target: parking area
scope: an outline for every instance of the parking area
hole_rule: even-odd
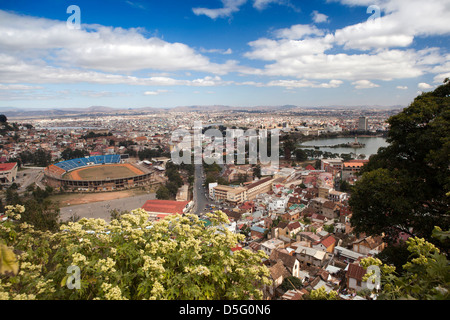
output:
[[[146,194],[137,196],[108,200],[76,205],[72,205],[65,207],[61,208],[60,213],[60,219],[63,221],[67,221],[71,216],[75,215],[81,218],[85,217],[88,218],[99,218],[103,219],[107,222],[110,222],[110,211],[116,209],[120,211],[126,210],[130,211],[134,209],[142,207],[147,200],[151,200],[155,199],[155,193]]]

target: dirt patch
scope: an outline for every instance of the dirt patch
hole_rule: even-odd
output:
[[[101,193],[96,193],[76,194],[58,195],[54,196],[54,201],[58,202],[60,207],[64,207],[72,205],[85,204],[94,202],[105,201],[122,198],[126,198],[138,195],[138,193],[132,190],[126,190],[122,191]]]

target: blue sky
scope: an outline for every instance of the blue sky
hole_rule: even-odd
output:
[[[270,106],[289,104],[301,106],[315,106],[408,105],[419,92],[432,90],[450,76],[449,25],[450,5],[448,0],[318,0],[305,1],[285,0],[157,0],[110,0],[106,1],[50,0],[0,0],[0,107],[35,108],[51,108],[105,106],[121,108],[166,107],[193,105]],[[66,21],[74,14],[66,9],[71,5],[77,5],[80,13],[80,29]]]

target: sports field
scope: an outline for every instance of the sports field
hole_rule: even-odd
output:
[[[100,165],[78,169],[68,173],[63,176],[64,179],[77,180],[96,180],[115,179],[131,177],[144,174],[142,171],[130,164],[106,164],[104,165]]]

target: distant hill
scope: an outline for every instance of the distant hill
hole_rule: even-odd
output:
[[[405,106],[333,106],[311,107],[303,107],[292,105],[240,107],[221,105],[208,105],[204,106],[198,105],[191,106],[179,106],[171,108],[146,107],[138,108],[116,108],[105,106],[93,106],[85,108],[65,108],[43,109],[25,109],[10,107],[0,107],[0,113],[11,119],[45,118],[58,117],[83,116],[96,115],[100,116],[109,115],[128,115],[151,114],[167,112],[222,112],[226,111],[235,112],[291,112],[295,112],[311,110],[353,110],[358,111],[367,110],[386,110],[401,109]]]

